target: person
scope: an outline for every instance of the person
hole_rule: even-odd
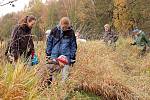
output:
[[[46,39],[47,39],[51,31],[49,28],[48,31],[47,29],[45,33],[46,35]]]
[[[69,63],[68,60],[68,58],[66,56],[62,55],[61,54],[58,58],[52,59],[47,59],[47,62],[46,67],[42,68],[39,72],[39,76],[41,76],[40,80],[42,88],[44,85],[44,88],[50,85],[51,85],[52,81],[54,81],[55,77],[55,75],[61,71],[61,69],[63,69],[65,65]]]
[[[146,35],[142,30],[136,29],[134,30],[133,31],[133,36],[134,42],[130,44],[133,45],[137,45],[139,48],[140,49],[139,56],[143,56],[146,52],[147,46],[150,47],[150,41]]]
[[[77,30],[75,34],[77,42],[77,43],[82,42],[84,42],[85,44],[86,40],[87,39],[83,39],[79,31]]]
[[[9,41],[7,49],[5,53],[5,55],[7,55],[9,59],[8,59],[11,63],[13,62],[17,62],[20,56],[21,57],[23,54],[24,58],[28,58],[31,54],[33,58],[34,52],[34,45],[33,40],[31,34],[32,27],[33,27],[36,21],[36,18],[32,15],[28,15],[30,16],[26,16],[18,22],[20,23],[18,24],[17,24],[12,32],[11,36],[11,40]]]
[[[65,17],[61,18],[59,25],[58,25],[53,29],[51,31],[50,35],[49,35],[47,40],[46,55],[48,57],[51,59],[54,59],[60,56],[61,55],[63,55],[67,57],[69,63],[65,65],[63,69],[62,70],[62,81],[65,82],[65,81],[68,77],[69,73],[69,69],[70,65],[71,65],[75,63],[77,47],[76,39],[74,31],[72,27],[71,28],[71,23],[69,18],[68,17]]]
[[[110,45],[109,44],[115,49],[116,45],[116,41],[118,40],[118,35],[112,30],[110,25],[109,24],[105,24],[107,25],[104,25],[104,31],[103,35],[104,43],[105,41],[106,45]]]
[[[75,34],[76,38],[76,39],[80,39],[81,37],[80,32],[77,30]]]

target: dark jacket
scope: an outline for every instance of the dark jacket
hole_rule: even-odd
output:
[[[26,25],[22,26],[22,27],[18,25],[14,28],[14,29],[11,35],[11,40],[9,46],[9,50],[10,54],[12,54],[15,58],[16,59],[24,53],[24,54],[28,54],[27,53],[28,48],[30,51],[29,51],[30,53],[33,49],[34,51],[34,46],[31,34],[31,29]]]
[[[71,28],[68,30],[64,32],[61,30],[60,26],[58,26],[53,29],[52,30],[49,36],[48,35],[47,44],[46,52],[47,56],[51,56],[52,59],[59,57],[61,55],[63,55],[67,56],[69,62],[71,62],[71,58],[72,60],[76,60],[75,59],[77,48],[76,38],[74,32],[72,28]],[[58,41],[59,41],[56,45],[54,44]],[[60,39],[63,35],[63,37],[60,41]]]
[[[116,42],[118,39],[118,37],[116,33],[112,30],[108,31],[110,32],[104,32],[103,35],[104,33],[103,39],[104,37],[104,42],[109,42],[107,41]]]

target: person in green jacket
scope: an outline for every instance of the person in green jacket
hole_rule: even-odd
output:
[[[140,51],[139,56],[143,56],[145,53],[148,45],[149,48],[150,46],[150,41],[146,35],[142,30],[136,29],[133,31],[133,34],[134,42],[130,44],[133,45],[137,45],[139,47]]]

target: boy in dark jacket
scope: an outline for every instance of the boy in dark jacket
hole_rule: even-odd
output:
[[[68,73],[69,67],[69,65],[70,65],[75,61],[77,46],[76,39],[74,31],[71,26],[70,23],[70,21],[68,17],[64,17],[60,20],[60,24],[58,25],[53,29],[51,31],[50,35],[48,37],[47,42],[46,55],[51,57],[51,59],[54,59],[60,56],[61,55],[65,55],[67,58],[69,63],[70,64],[65,65],[65,66],[62,71],[62,78],[63,76],[62,80],[65,81],[67,79],[69,72]]]

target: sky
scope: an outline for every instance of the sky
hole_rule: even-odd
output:
[[[15,7],[13,7],[10,5],[0,6],[0,16],[2,16],[8,13],[21,11],[22,10],[24,9],[25,5],[28,5],[30,0],[19,0],[15,2],[14,3]],[[2,2],[5,2],[3,3],[11,1],[12,0],[0,0],[0,4]],[[47,0],[42,0],[44,2]]]

